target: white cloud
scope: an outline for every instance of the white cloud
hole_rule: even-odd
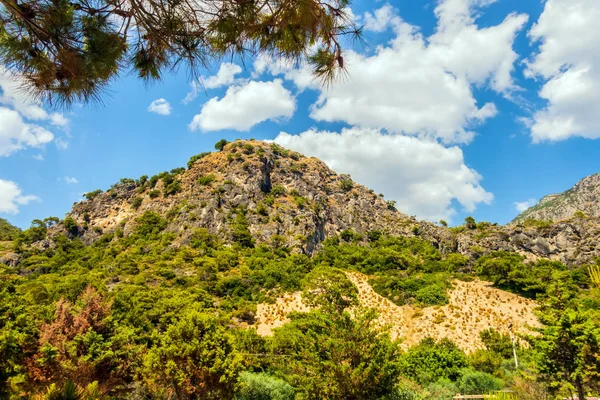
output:
[[[24,118],[32,120],[50,120],[54,125],[61,126],[66,126],[69,120],[60,113],[54,113],[50,114],[41,107],[39,102],[32,98],[24,89],[25,86],[23,80],[16,75],[0,67],[0,87],[2,91],[0,95],[0,103],[4,104],[11,107],[22,115]]]
[[[43,127],[33,124],[26,123],[18,112],[4,107],[0,107],[0,156],[7,156],[19,150],[29,147],[39,147],[53,140],[54,135]]]
[[[203,88],[208,89],[215,89],[224,86],[230,85],[240,81],[234,77],[241,73],[242,69],[239,65],[231,63],[222,63],[216,75],[205,78],[200,82],[191,82],[191,91],[187,93],[182,102],[186,105],[195,99]]]
[[[168,101],[163,98],[160,98],[155,100],[149,105],[148,110],[150,112],[161,115],[167,116],[171,114],[171,106]]]
[[[593,139],[600,138],[600,119],[598,115],[600,107],[600,38],[597,27],[600,16],[600,3],[596,0],[548,0],[541,16],[529,33],[531,40],[540,43],[539,52],[528,62],[526,74],[531,77],[541,77],[545,82],[538,96],[548,101],[548,106],[534,114],[531,135],[534,142],[565,140],[570,137],[577,136]]]
[[[204,80],[204,86],[208,89],[212,89],[230,85],[234,83],[236,75],[242,72],[242,68],[238,65],[231,63],[222,63],[217,74],[217,75],[209,77]]]
[[[61,137],[59,137],[54,140],[54,142],[55,146],[60,150],[64,151],[68,149],[69,145],[69,141]]]
[[[518,212],[521,213],[537,204],[537,200],[532,198],[525,201],[519,202],[514,202],[515,207]]]
[[[233,86],[229,87],[224,97],[219,100],[216,96],[205,103],[200,113],[195,116],[189,126],[191,130],[214,131],[226,129],[232,129],[242,131],[246,131],[258,123],[268,120],[275,120],[281,118],[291,118],[296,108],[296,102],[294,97],[283,85],[279,78],[271,82],[252,81],[240,86]]]
[[[68,184],[76,184],[80,182],[76,179],[77,178],[66,176],[62,179]]]
[[[399,26],[403,21],[398,17],[397,12],[390,4],[387,4],[382,7],[374,11],[374,13],[366,12],[364,16],[364,28],[371,31],[376,32],[383,32],[390,27],[395,27]]]
[[[23,89],[23,81],[17,76],[0,67],[0,156],[7,156],[17,151],[30,147],[39,147],[53,140],[54,135],[40,124],[47,123],[65,129],[69,126],[69,120],[60,112],[49,113],[41,107],[39,102],[31,98]]]
[[[33,201],[41,201],[37,196],[29,195],[23,195],[19,186],[14,182],[0,179],[0,213],[17,214],[19,211],[19,206],[28,204]]]
[[[472,85],[487,86],[502,94],[516,89],[510,74],[517,56],[512,47],[515,36],[527,21],[527,16],[511,14],[499,25],[483,28],[477,27],[473,14],[479,6],[488,5],[490,1],[445,0],[439,3],[435,13],[439,20],[436,32],[427,39],[416,28],[400,20],[389,5],[366,16],[367,26],[379,31],[392,24],[397,36],[386,46],[379,47],[374,55],[368,56],[349,51],[345,55],[350,77],[322,91],[317,102],[313,107],[311,117],[317,120],[332,122],[339,121],[358,126],[387,130],[392,133],[401,133],[439,139],[446,143],[469,143],[474,135],[472,128],[498,113],[494,104],[478,105],[472,91]]]
[[[310,130],[299,135],[280,133],[274,141],[279,144],[310,156],[318,157],[339,173],[348,173],[358,182],[385,194],[389,198],[397,201],[397,208],[402,212],[432,221],[443,219],[449,220],[456,211],[451,203],[455,200],[466,210],[472,212],[480,202],[490,204],[494,197],[480,185],[482,177],[474,170],[465,165],[462,151],[458,146],[447,148],[435,141],[400,135],[384,134],[377,130],[362,128],[343,129],[340,133]]]
[[[42,161],[44,160],[44,156],[42,154],[38,154],[33,156],[32,156],[35,160]]]

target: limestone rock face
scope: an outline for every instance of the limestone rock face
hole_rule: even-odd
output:
[[[69,216],[75,219],[80,228],[78,234],[89,244],[106,232],[122,229],[125,236],[130,234],[135,227],[135,219],[147,211],[156,212],[169,220],[168,230],[179,234],[179,242],[184,244],[195,228],[205,228],[225,239],[232,237],[232,225],[238,212],[245,213],[249,229],[257,243],[272,243],[275,239],[295,250],[311,254],[318,248],[323,240],[349,229],[364,235],[368,232],[377,231],[410,236],[419,235],[427,238],[442,248],[451,249],[455,246],[454,238],[447,230],[425,222],[420,222],[396,210],[373,191],[351,181],[350,176],[338,175],[318,159],[305,157],[276,145],[260,141],[237,141],[227,145],[223,151],[209,154],[175,176],[181,190],[165,196],[165,181],[160,179],[153,188],[128,179],[91,199],[75,204]],[[64,228],[58,225],[55,231],[65,233]],[[139,203],[137,208],[132,204]]]
[[[519,222],[528,219],[561,221],[570,219],[579,210],[589,217],[600,217],[600,174],[594,174],[584,178],[569,190],[559,194],[553,194],[543,197],[538,204],[526,210],[515,218],[512,222]]]

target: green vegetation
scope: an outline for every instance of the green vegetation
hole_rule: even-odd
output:
[[[205,186],[209,185],[216,180],[216,176],[213,174],[207,174],[209,175],[202,176],[198,178],[198,183],[201,185]]]
[[[348,229],[324,241],[322,249],[312,256],[294,253],[286,244],[293,242],[282,233],[272,235],[269,245],[255,242],[247,220],[268,213],[268,200],[257,205],[256,215],[240,207],[228,211],[228,241],[198,228],[183,240],[178,235],[175,217],[186,203],[177,204],[166,216],[147,210],[127,226],[99,233],[95,242],[86,246],[79,235],[84,229],[74,218],[35,220],[30,228],[12,236],[14,249],[22,259],[14,266],[0,265],[0,398],[22,398],[21,394],[59,398],[77,393],[84,398],[128,398],[134,388],[136,398],[225,399],[449,399],[457,393],[477,394],[509,389],[516,398],[533,399],[597,393],[600,371],[600,289],[597,285],[599,267],[582,266],[568,266],[547,260],[531,263],[515,253],[493,252],[474,260],[457,253],[444,254],[428,241],[415,237],[394,237],[377,230],[361,233]],[[453,278],[471,279],[476,276],[491,280],[499,287],[539,299],[540,334],[524,338],[530,346],[515,345],[520,367],[514,367],[512,338],[491,328],[480,333],[484,348],[467,355],[451,341],[427,338],[404,352],[376,320],[376,312],[359,306],[357,289],[346,274],[349,270],[368,274],[375,291],[398,305],[410,304],[417,307],[446,305]],[[270,303],[285,292],[300,292],[312,311],[289,314],[290,322],[275,330],[272,337],[261,337],[246,326],[255,324],[258,303]],[[53,245],[46,248],[31,244],[44,239],[50,230]],[[180,171],[158,174],[168,181]],[[491,229],[478,223],[476,229]]]
[[[222,139],[216,143],[214,147],[215,149],[219,151],[223,151],[225,147],[229,142],[225,139]]]
[[[0,218],[0,241],[8,241],[15,240],[21,231],[22,230],[18,228],[9,223],[7,220]]]
[[[99,189],[88,193],[85,193],[83,196],[88,200],[93,200],[95,197],[103,192],[103,191]]]
[[[194,164],[199,160],[211,154],[210,152],[205,152],[198,154],[191,157],[188,162],[187,164],[187,168],[190,169],[191,169]]]

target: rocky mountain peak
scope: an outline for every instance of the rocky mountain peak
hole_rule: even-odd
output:
[[[86,194],[87,200],[75,204],[69,216],[73,220],[71,233],[81,236],[86,242],[92,242],[111,230],[127,236],[135,229],[137,220],[146,213],[155,213],[166,219],[166,229],[177,234],[179,243],[185,243],[196,228],[206,228],[209,232],[234,241],[238,240],[236,230],[248,230],[256,243],[268,243],[279,242],[284,246],[310,254],[328,237],[348,230],[364,236],[374,232],[409,235],[427,235],[437,242],[444,236],[439,227],[416,220],[396,210],[393,203],[352,180],[350,176],[337,174],[316,158],[309,158],[275,144],[259,141],[236,141],[226,145],[221,151],[193,156],[186,168],[179,168],[150,177],[135,179],[123,179],[105,192],[97,191]],[[65,229],[63,224],[56,229]]]
[[[567,191],[557,194],[548,195],[542,198],[537,204],[523,212],[514,219],[513,223],[530,219],[548,221],[563,221],[572,218],[578,211],[583,213],[588,217],[600,217],[600,174],[594,174],[584,178]]]

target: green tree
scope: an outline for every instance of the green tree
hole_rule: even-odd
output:
[[[272,340],[273,364],[296,389],[304,399],[347,399],[351,400],[366,399],[377,399],[392,394],[399,372],[398,358],[399,354],[398,342],[391,342],[388,334],[382,331],[376,324],[376,314],[371,310],[357,310],[353,317],[346,311],[334,318],[320,311],[294,314],[290,323],[276,330]]]
[[[349,280],[343,271],[337,269],[325,267],[319,267],[309,273],[305,278],[303,282],[303,297],[310,306],[319,307],[325,312],[337,317],[347,308],[358,304],[357,290],[353,283]]]
[[[472,230],[477,228],[477,225],[475,219],[471,216],[469,216],[465,218],[465,222],[464,226],[469,229],[473,229]]]
[[[431,338],[425,338],[418,345],[411,348],[408,351],[403,357],[402,368],[403,375],[411,378],[422,384],[434,382],[441,378],[445,378],[455,381],[461,376],[461,369],[468,367],[467,357],[454,343],[447,339],[443,339],[437,343]]]
[[[156,1],[140,2],[129,0],[118,2],[100,0],[96,2],[59,0],[55,1],[36,0],[20,3],[8,0],[0,0],[0,65],[23,76],[31,92],[36,96],[55,102],[71,104],[75,101],[87,101],[97,98],[100,92],[111,80],[126,70],[133,69],[142,80],[159,80],[165,72],[184,64],[194,75],[199,68],[211,65],[215,59],[225,55],[239,56],[263,54],[279,59],[297,60],[307,58],[317,76],[330,80],[344,65],[340,40],[343,35],[360,33],[346,13],[350,0],[286,2],[224,0],[217,3],[208,0],[167,2]]]
[[[223,151],[225,147],[229,142],[225,139],[221,139],[221,140],[217,142],[214,146],[215,149],[219,151]]]
[[[161,391],[165,390],[178,399],[231,399],[235,390],[241,366],[241,358],[234,350],[232,342],[224,328],[218,324],[214,317],[195,311],[190,311],[177,322],[169,326],[166,332],[161,335],[157,343],[148,353],[144,361],[144,375],[151,386]]]
[[[458,386],[461,394],[485,394],[502,389],[504,385],[503,380],[496,378],[490,374],[485,372],[469,370],[464,370],[458,382]]]
[[[284,381],[264,373],[256,373],[244,372],[240,374],[240,387],[234,398],[236,400],[294,400],[296,396],[294,388]]]
[[[575,309],[568,309],[557,312],[545,312],[541,314],[540,318],[544,325],[539,331],[542,335],[532,339],[536,353],[536,359],[541,379],[547,382],[551,391],[567,395],[573,387],[579,398],[583,399],[592,389],[598,390],[600,375],[600,326],[596,323],[598,316],[594,311],[583,311]]]

